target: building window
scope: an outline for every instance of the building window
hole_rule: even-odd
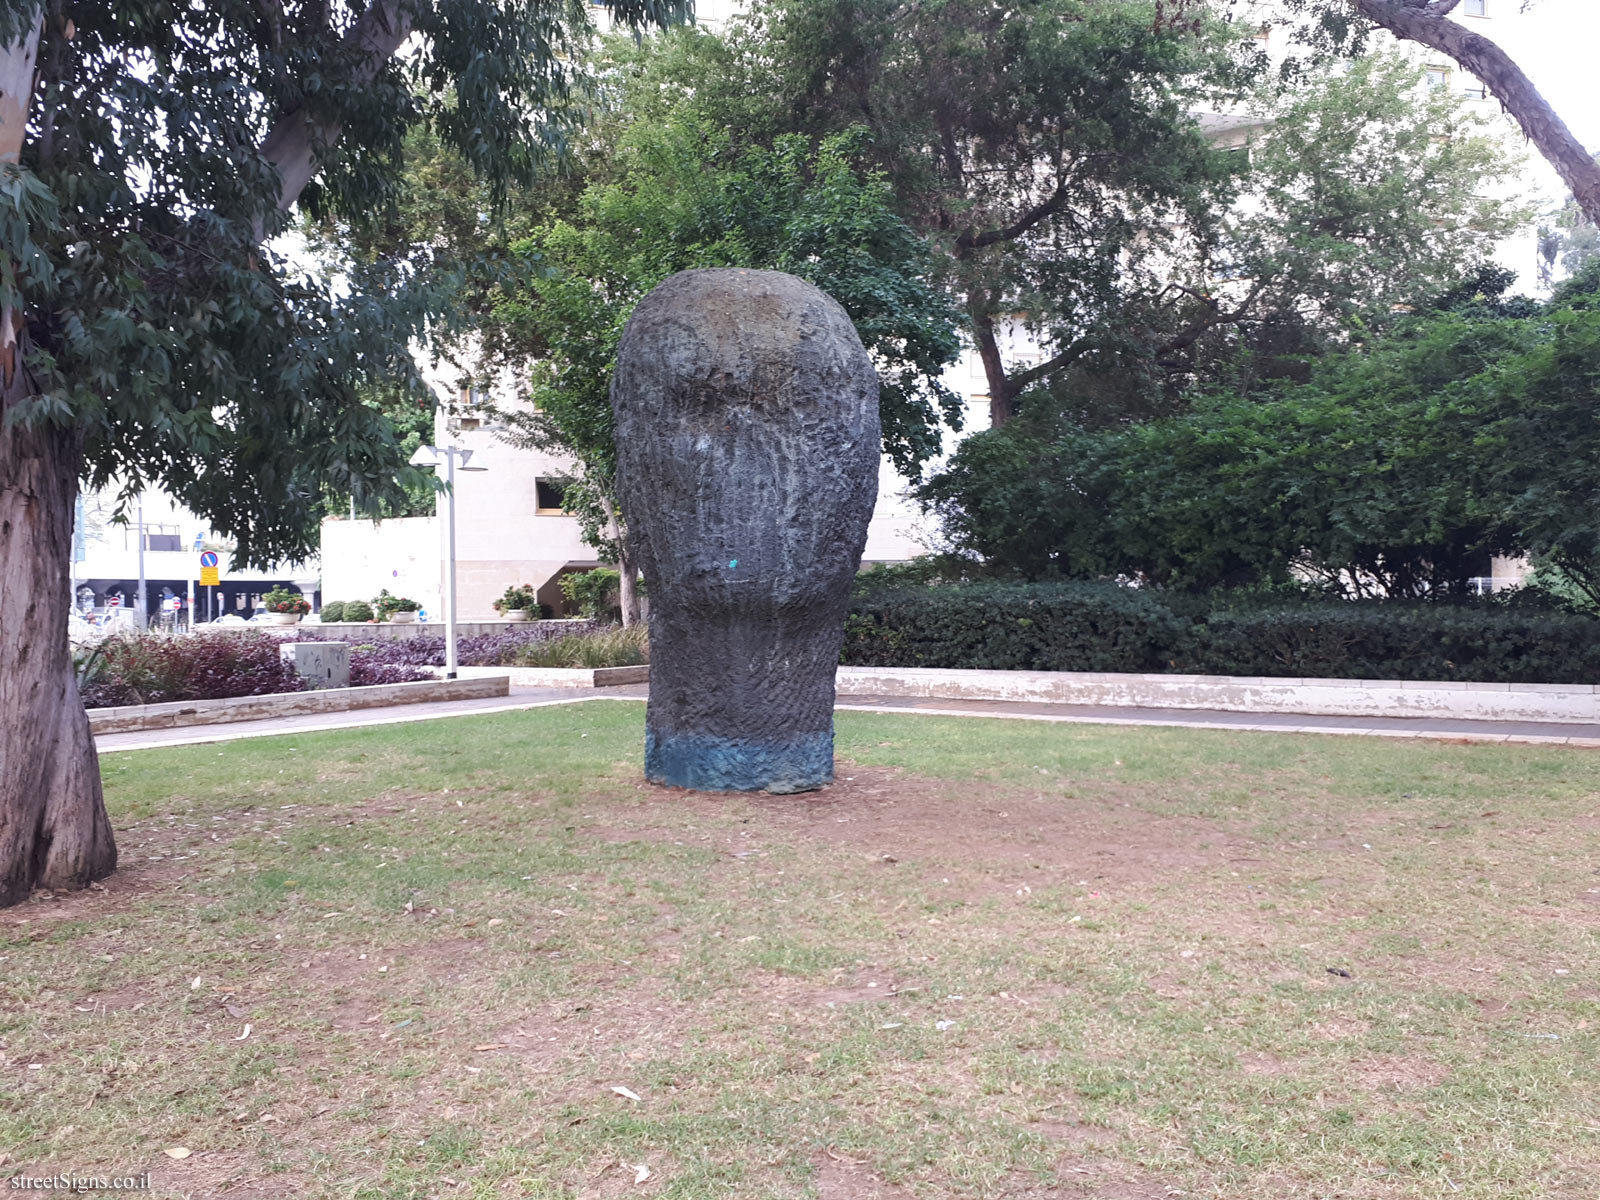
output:
[[[1487,0],[1464,0],[1463,9],[1465,16],[1482,17],[1487,16],[1486,8]]]
[[[1425,69],[1425,75],[1428,86],[1432,89],[1436,90],[1448,88],[1450,72],[1446,67],[1431,66]]]
[[[1469,99],[1476,100],[1487,100],[1489,95],[1486,86],[1480,83],[1476,83],[1463,89],[1463,96]]]
[[[536,493],[537,513],[542,514],[557,514],[563,512],[564,494],[564,486],[552,480],[536,479]]]

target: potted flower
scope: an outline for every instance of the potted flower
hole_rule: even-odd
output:
[[[301,593],[287,589],[275,588],[263,596],[263,605],[273,624],[284,625],[293,625],[298,623],[302,617],[311,611],[311,604]]]
[[[407,598],[394,596],[383,588],[373,602],[373,607],[379,619],[398,624],[406,624],[415,622],[417,613],[421,607],[421,603]]]
[[[494,609],[513,622],[526,622],[537,612],[539,605],[532,585],[524,584],[509,586],[501,597],[493,603]]]

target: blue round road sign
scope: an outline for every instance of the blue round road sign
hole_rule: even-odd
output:
[[[206,551],[201,554],[200,559],[200,564],[202,568],[214,568],[218,566],[218,556],[216,552]]]

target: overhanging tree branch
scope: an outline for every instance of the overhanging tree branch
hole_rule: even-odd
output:
[[[1065,186],[1061,185],[1048,197],[1022,214],[1011,225],[978,233],[970,231],[959,236],[956,241],[957,247],[964,250],[981,249],[997,243],[1014,240],[1042,221],[1055,214],[1065,201],[1067,194]]]
[[[1447,18],[1456,0],[1348,0],[1359,14],[1400,38],[1415,42],[1444,54],[1478,78],[1509,112],[1535,147],[1554,166],[1572,192],[1579,207],[1590,221],[1600,224],[1600,165],[1560,118],[1521,68],[1492,40]]]
[[[280,117],[261,145],[259,155],[276,168],[281,184],[276,208],[284,212],[294,204],[318,169],[320,151],[338,140],[340,124],[316,118],[303,106]],[[355,60],[348,81],[360,86],[371,84],[410,34],[413,24],[413,8],[409,0],[375,0],[343,37],[343,50]],[[257,222],[257,237],[265,236],[264,217]]]

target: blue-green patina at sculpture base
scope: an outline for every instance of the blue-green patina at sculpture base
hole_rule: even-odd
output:
[[[814,790],[832,782],[834,773],[832,728],[825,732],[798,735],[788,739],[729,737],[706,734],[666,734],[646,729],[645,773],[650,782],[705,791],[758,791],[785,794]]]

